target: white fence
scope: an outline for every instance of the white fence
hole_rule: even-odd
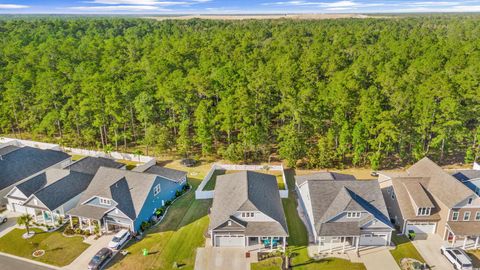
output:
[[[480,170],[480,164],[476,162],[474,162],[473,167],[474,170]]]
[[[219,164],[213,164],[210,170],[204,178],[200,184],[195,192],[196,199],[210,199],[214,197],[214,190],[203,190],[207,184],[211,179],[216,170],[247,171],[245,170],[254,171],[266,170],[269,171],[282,171],[282,179],[284,183],[285,189],[283,190],[279,190],[280,196],[282,198],[288,198],[288,192],[289,194],[287,182],[283,165],[241,165]]]
[[[155,158],[148,156],[131,154],[127,153],[113,152],[107,153],[99,151],[67,147],[61,147],[60,145],[26,140],[22,140],[10,138],[0,138],[0,148],[10,145],[19,146],[28,146],[43,149],[48,149],[67,152],[67,153],[77,155],[99,157],[103,157],[115,159],[120,160],[124,160],[137,162],[144,164],[141,166],[151,166],[156,164]]]
[[[1,142],[0,148],[3,147],[10,145],[21,147],[22,146],[26,146],[33,147],[41,149],[47,149],[61,151],[61,147],[57,144],[45,143],[33,141],[16,139],[12,138],[7,138],[3,137],[1,138],[0,139],[0,144]]]

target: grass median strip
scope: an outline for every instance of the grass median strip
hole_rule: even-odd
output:
[[[395,249],[390,251],[396,262],[400,267],[400,263],[403,258],[412,258],[424,263],[425,261],[413,244],[406,236],[393,234],[392,237],[392,241],[395,243],[396,247]]]

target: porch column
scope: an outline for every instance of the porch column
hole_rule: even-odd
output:
[[[359,245],[359,237],[354,238],[357,240],[355,240],[356,242],[356,250],[358,253]]]
[[[345,237],[343,243],[342,251],[343,255],[345,252],[345,247],[346,239]]]
[[[53,227],[55,227],[55,220],[54,215],[52,211],[50,211],[51,221]]]
[[[273,250],[273,237],[270,237],[270,250]]]
[[[46,223],[45,212],[46,211],[42,210],[42,216],[44,225],[48,225]]]
[[[468,238],[467,236],[464,236],[463,249],[465,250]]]
[[[108,229],[108,225],[104,217],[103,221],[104,221],[105,232],[108,233],[109,233]]]
[[[100,235],[104,234],[102,232],[101,225],[101,221],[99,220],[97,220],[97,222],[99,230],[99,235]]]
[[[456,240],[456,235],[453,236],[451,247],[452,245],[452,248],[455,244]]]
[[[475,242],[474,249],[477,249],[479,241],[480,236],[477,236]]]
[[[448,242],[448,234],[450,233],[447,233],[448,229],[446,228],[445,227],[443,238],[443,240],[447,240]]]
[[[88,220],[89,230],[92,235],[93,232],[92,227],[92,223],[90,217]]]
[[[331,239],[330,244],[330,253],[332,253],[333,245],[333,239]]]
[[[70,224],[71,228],[73,228],[73,220],[71,215],[69,216]]]
[[[286,237],[283,237],[283,248],[285,251],[286,247]],[[478,236],[477,239],[478,241]]]
[[[35,222],[38,222],[38,219],[36,213],[36,211],[35,208],[33,214]]]

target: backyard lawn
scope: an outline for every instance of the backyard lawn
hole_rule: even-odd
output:
[[[215,171],[212,175],[212,176],[205,186],[203,190],[214,190],[217,176],[226,174],[230,174],[235,173],[240,171],[224,170],[215,170]],[[278,186],[280,190],[284,190],[285,189],[285,185],[283,181],[283,177],[281,171],[274,171],[268,170],[270,171],[264,170],[258,170],[258,172],[263,173],[270,174],[275,176],[277,180]]]
[[[395,249],[390,251],[395,260],[400,267],[400,263],[401,259],[406,258],[412,258],[424,263],[425,261],[421,255],[419,253],[415,247],[407,237],[403,235],[396,235],[394,232],[392,235],[392,241],[395,243],[396,247]]]
[[[282,200],[288,226],[290,238],[288,240],[288,244],[292,255],[291,264],[292,269],[307,270],[366,270],[365,266],[361,263],[353,263],[349,261],[337,258],[327,258],[320,260],[315,260],[309,257],[307,252],[308,238],[308,233],[302,221],[298,215],[297,209],[296,194],[294,188],[293,170],[286,170],[285,174],[287,178],[287,182],[290,191],[288,199],[284,199]],[[282,262],[280,258],[274,258],[251,264],[251,270],[261,270],[280,269]]]
[[[26,240],[21,237],[25,233],[25,229],[14,229],[0,239],[0,252],[8,253],[14,255],[58,266],[65,266],[69,264],[79,256],[89,245],[83,242],[83,237],[64,237],[60,231],[58,231],[47,233],[37,229],[33,229],[37,234],[31,238]],[[45,250],[45,254],[42,257],[36,258],[31,255],[37,249]]]
[[[200,182],[205,172],[205,168],[189,168],[189,169],[173,166],[168,166],[175,168],[189,171],[190,175],[194,174],[196,178],[188,178],[193,187],[191,191],[187,193],[172,204],[164,220],[160,225],[149,230],[145,238],[130,245],[127,249],[130,253],[124,258],[120,260],[115,260],[114,264],[107,268],[111,269],[174,269],[175,263],[183,269],[193,269],[195,261],[196,249],[204,245],[205,240],[204,233],[208,229],[209,220],[207,214],[211,204],[211,200],[195,200],[194,195],[194,191]],[[143,256],[142,251],[145,247],[149,252],[149,256]]]

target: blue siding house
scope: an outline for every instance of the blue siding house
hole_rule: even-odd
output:
[[[92,233],[97,225],[102,231],[107,232],[122,228],[127,228],[134,232],[139,232],[144,221],[149,221],[154,214],[156,210],[164,205],[166,201],[174,199],[177,191],[182,190],[187,183],[186,178],[187,173],[175,170],[165,168],[156,165],[146,167],[142,166],[138,167],[131,171],[102,167],[98,170],[87,189],[82,195],[78,205],[73,209],[68,212],[71,222],[74,216],[78,218],[81,229],[89,229]]]

